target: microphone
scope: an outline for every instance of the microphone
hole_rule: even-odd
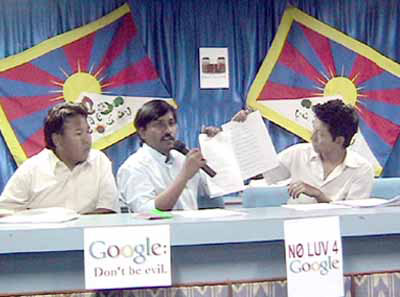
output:
[[[186,147],[184,143],[178,140],[176,140],[173,148],[184,155],[188,155],[187,154],[189,151]],[[217,173],[211,168],[206,164],[201,167],[201,168],[205,173],[211,177],[214,177]]]

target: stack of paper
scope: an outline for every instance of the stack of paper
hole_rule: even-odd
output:
[[[4,209],[0,209],[0,217],[6,216],[14,214],[14,211],[12,210]]]
[[[173,217],[178,217],[194,219],[202,219],[200,218],[210,219],[223,218],[235,216],[241,216],[245,215],[245,213],[237,211],[233,211],[222,209],[205,209],[203,210],[198,210],[178,211],[174,211],[171,213],[175,216]]]
[[[366,199],[352,200],[346,200],[338,201],[334,202],[334,204],[347,206],[352,207],[377,207],[396,206],[400,206],[400,195],[391,199],[373,198]]]
[[[6,216],[0,218],[0,223],[19,224],[44,223],[59,223],[69,221],[78,218],[79,214],[72,210],[64,208],[58,207],[52,207],[50,208],[46,208],[32,209],[16,212],[12,215]]]

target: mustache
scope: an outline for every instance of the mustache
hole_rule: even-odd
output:
[[[160,139],[163,140],[168,140],[166,141],[170,140],[174,141],[175,140],[175,136],[174,138],[171,134],[167,134],[165,135]]]

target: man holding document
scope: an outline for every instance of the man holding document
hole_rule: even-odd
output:
[[[290,198],[288,203],[326,203],[340,200],[369,198],[372,189],[374,174],[371,164],[357,153],[347,149],[358,128],[358,116],[353,108],[344,104],[341,100],[332,100],[322,104],[318,104],[313,107],[315,118],[313,122],[313,131],[311,144],[306,143],[294,145],[284,150],[278,155],[279,165],[264,173],[265,180],[270,184],[290,178],[292,179],[288,187]],[[249,112],[242,110],[234,116],[233,121],[246,121]]]
[[[138,134],[142,141],[142,146],[122,164],[117,174],[117,182],[121,199],[133,212],[147,212],[155,209],[164,210],[198,210],[197,197],[209,193],[204,173],[198,171],[207,164],[199,149],[185,150],[176,147],[177,121],[175,108],[163,100],[153,100],[143,105],[137,113],[134,122]],[[208,135],[215,134],[217,128],[207,127]]]

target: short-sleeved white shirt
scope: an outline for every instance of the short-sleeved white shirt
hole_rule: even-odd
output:
[[[155,209],[155,198],[169,187],[174,181],[183,167],[185,156],[175,150],[171,150],[168,160],[166,156],[144,143],[137,152],[130,156],[121,166],[117,174],[117,182],[121,200],[128,205],[131,210],[135,212],[143,212]],[[199,194],[207,193],[206,178],[201,172],[197,172],[187,183],[185,188],[179,197],[173,209],[176,210],[194,210],[198,209],[197,198]]]
[[[104,153],[91,149],[87,160],[77,165],[71,170],[61,161],[57,157],[51,150],[45,149],[41,152],[27,160],[21,165],[7,183],[0,198],[0,208],[16,209],[18,210],[51,207],[62,207],[74,210],[80,213],[84,213],[93,211],[98,208],[103,208],[119,212],[118,192],[116,186],[115,179],[112,173],[111,163]]]
[[[319,189],[329,198],[333,201],[351,199],[360,199],[369,198],[372,189],[374,174],[373,168],[369,162],[357,153],[347,149],[345,159],[343,163],[339,165],[324,179],[324,174],[322,162],[319,156],[313,149],[312,144],[307,143],[294,145],[283,151],[278,155],[280,166],[264,174],[265,179],[268,183],[272,183],[289,178],[292,182],[301,181]],[[302,199],[290,199],[289,203],[301,203]],[[314,200],[306,202],[318,202],[313,198],[308,198]]]

